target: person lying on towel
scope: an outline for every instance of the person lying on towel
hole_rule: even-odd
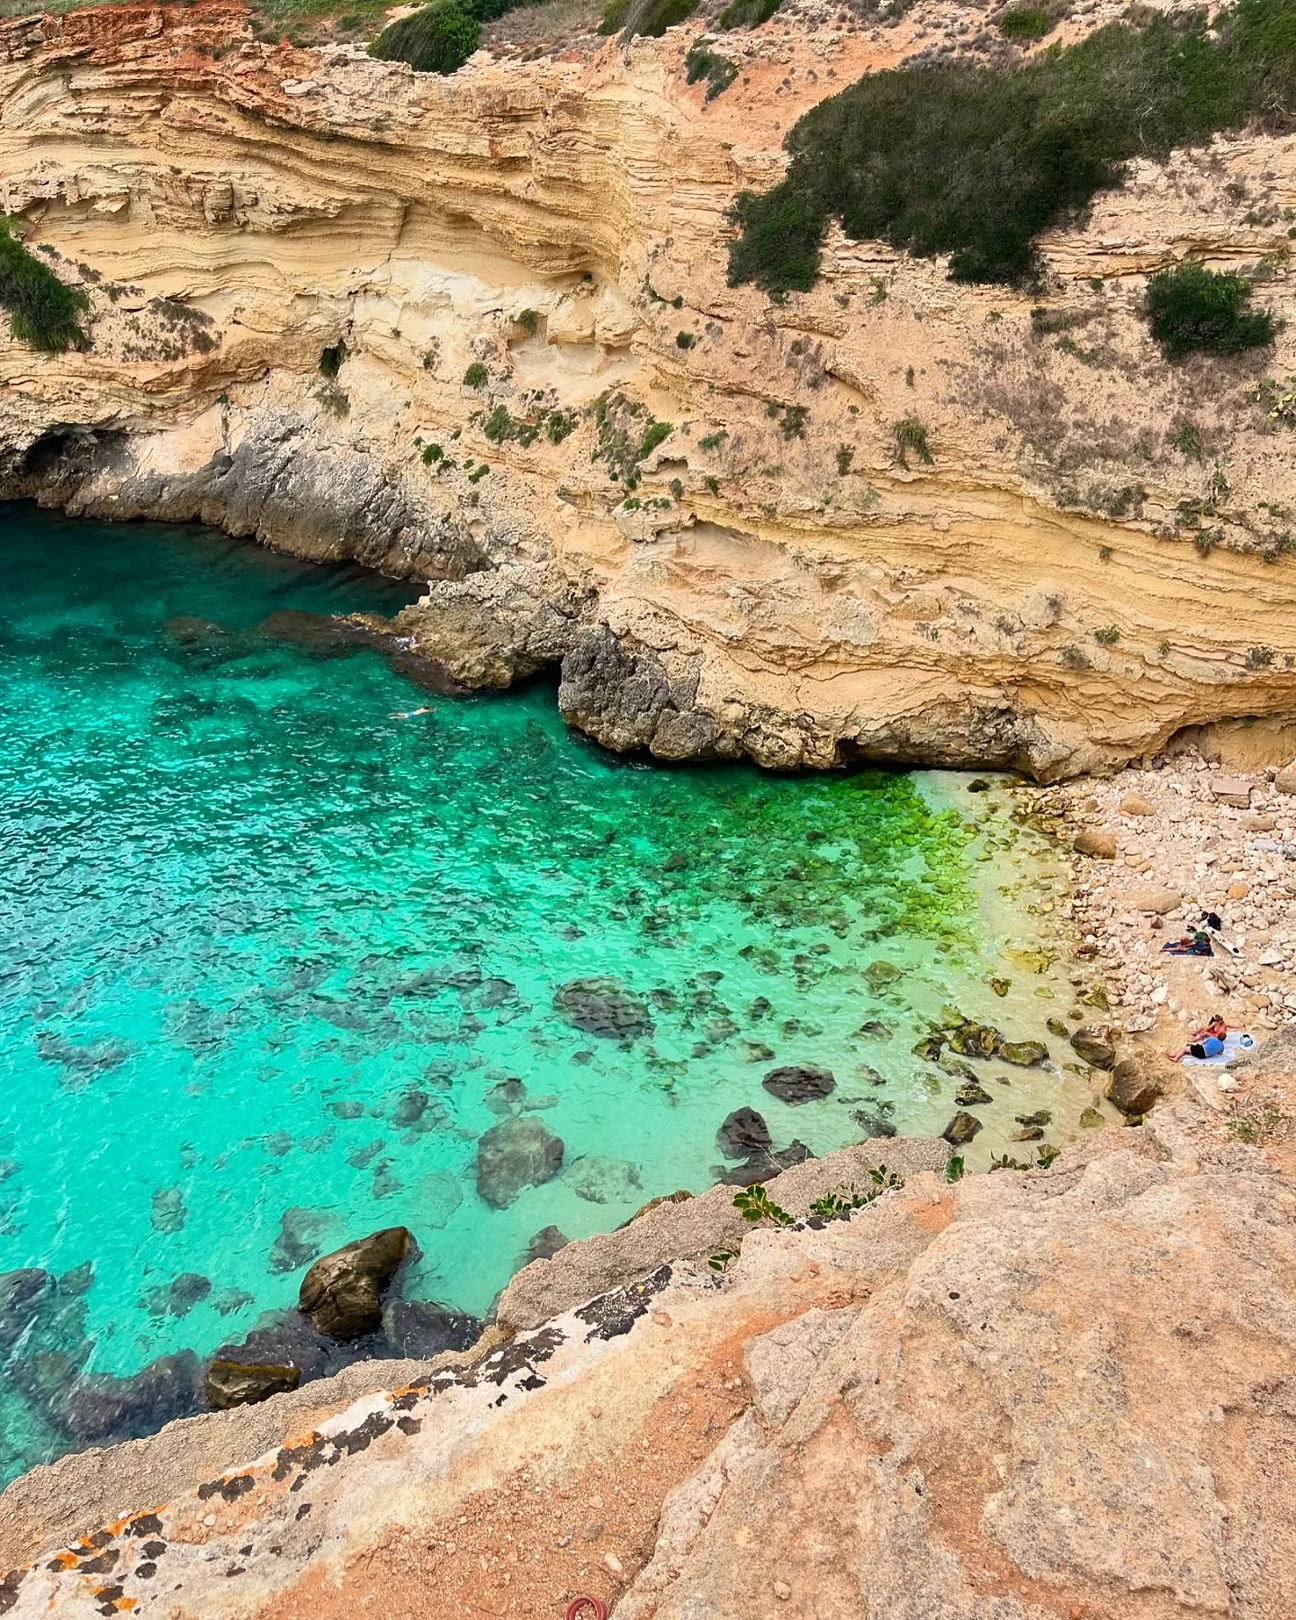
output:
[[[1214,955],[1209,934],[1204,930],[1198,929],[1190,936],[1185,936],[1175,941],[1168,942],[1162,947],[1163,952],[1177,955],[1210,956]]]

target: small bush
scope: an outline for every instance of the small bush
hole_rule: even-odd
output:
[[[552,410],[545,419],[545,432],[552,443],[559,444],[573,431],[576,425],[575,413]]]
[[[739,27],[754,28],[764,23],[779,9],[782,0],[733,0],[720,15],[719,26],[727,31]]]
[[[739,71],[737,65],[729,59],[711,49],[709,43],[703,39],[698,39],[691,46],[685,60],[687,82],[691,85],[704,77],[708,85],[704,101],[709,102],[722,93],[737,79]]]
[[[1245,662],[1248,669],[1259,670],[1271,667],[1274,657],[1273,649],[1267,646],[1251,646],[1247,651]]]
[[[804,406],[786,406],[780,426],[785,438],[805,438],[805,425],[809,415],[809,408]]]
[[[87,294],[80,288],[68,286],[45,265],[31,255],[15,234],[15,221],[0,214],[0,307],[7,309],[14,338],[43,353],[62,353],[70,347],[84,348],[88,342],[78,316],[90,306]]]
[[[934,465],[934,458],[929,445],[926,428],[916,416],[910,414],[893,425],[893,434],[897,450],[897,457],[901,466],[908,470],[907,452],[913,452],[924,465]]]
[[[1005,11],[998,20],[999,29],[1007,38],[1024,41],[1033,41],[1044,38],[1055,26],[1053,19],[1045,9],[1029,6],[1014,6]]]
[[[423,449],[421,459],[425,465],[431,466],[443,458],[444,452],[441,446],[435,443],[430,443]]]
[[[1145,310],[1151,334],[1169,360],[1178,360],[1194,352],[1222,355],[1236,354],[1252,348],[1269,346],[1275,338],[1276,325],[1271,312],[1248,310],[1253,286],[1246,280],[1233,274],[1212,272],[1195,261],[1152,275],[1147,288]]]
[[[726,430],[721,430],[702,436],[698,441],[698,446],[700,450],[707,452],[717,449],[728,435]]]
[[[855,452],[854,448],[843,444],[839,446],[836,455],[837,468],[840,476],[845,476],[850,472]]]
[[[1204,445],[1200,429],[1190,417],[1182,415],[1175,419],[1166,441],[1168,446],[1190,460],[1201,461],[1204,457]]]
[[[477,466],[473,472],[469,474],[468,481],[473,484],[477,483],[489,473],[490,469],[487,464],[482,463]]]
[[[1105,646],[1115,645],[1120,640],[1120,630],[1114,625],[1095,629],[1093,633],[1094,640],[1099,644]]]
[[[476,50],[480,42],[481,28],[475,16],[453,0],[433,0],[435,2],[387,26],[369,46],[369,54],[379,60],[405,62],[417,72],[433,72],[447,76],[460,68]]]
[[[682,350],[686,350],[691,349],[695,341],[695,335],[687,331],[681,331],[677,333],[675,341],[678,348]]]
[[[485,364],[479,361],[475,361],[466,368],[463,378],[464,385],[475,390],[484,387],[488,381],[488,372]]]
[[[339,340],[337,345],[324,348],[321,352],[318,364],[318,369],[321,375],[328,379],[336,378],[341,367],[347,356],[347,350],[344,341]]]
[[[517,317],[517,324],[526,334],[530,338],[534,338],[537,334],[539,329],[540,315],[535,309],[526,308]]]
[[[483,425],[483,432],[488,441],[498,444],[513,434],[514,426],[507,407],[502,404],[497,406]]]
[[[644,459],[673,432],[673,424],[655,421],[650,423],[645,431],[638,453],[638,459]]]
[[[598,33],[609,36],[622,30],[627,38],[638,36],[661,37],[669,28],[686,20],[697,8],[700,0],[611,0],[599,25]]]

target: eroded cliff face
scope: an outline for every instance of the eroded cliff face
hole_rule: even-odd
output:
[[[1143,275],[1192,249],[1218,264],[1269,263],[1265,302],[1288,315],[1287,215],[1296,204],[1296,138],[1246,137],[1135,175],[1125,191],[1101,197],[1087,225],[1049,240],[1050,320],[1030,320],[1037,298],[949,283],[941,266],[835,238],[818,288],[779,305],[724,280],[732,196],[778,177],[783,134],[807,106],[871,68],[893,65],[963,13],[930,4],[884,31],[774,23],[743,40],[744,75],[710,104],[682,70],[692,23],[663,38],[504,61],[482,53],[450,80],[371,61],[352,46],[303,51],[254,39],[241,9],[217,4],[177,10],[125,6],[0,24],[0,205],[31,222],[29,244],[91,295],[90,349],[48,358],[0,337],[0,489],[99,516],[197,517],[310,557],[356,559],[430,584],[398,628],[466,683],[497,685],[558,665],[563,714],[607,744],[673,758],[746,755],[768,765],[827,765],[860,757],[1016,767],[1050,778],[1153,754],[1183,728],[1246,720],[1283,761],[1296,752],[1296,557],[1289,548],[1292,431],[1268,419],[1256,382],[1296,370],[1296,327],[1259,361],[1164,363],[1137,315]],[[901,454],[893,427],[908,415],[924,424],[934,461]],[[336,377],[320,374],[322,350],[346,345]]]

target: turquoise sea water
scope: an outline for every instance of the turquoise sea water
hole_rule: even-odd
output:
[[[403,1292],[482,1315],[539,1229],[554,1224],[570,1238],[613,1227],[653,1195],[714,1180],[716,1126],[739,1104],[760,1108],[779,1148],[798,1137],[819,1154],[860,1138],[859,1111],[885,1114],[902,1131],[942,1128],[956,1084],[911,1053],[926,1013],[951,1000],[1023,1037],[1043,1001],[1018,1002],[1012,1021],[984,986],[1019,915],[987,912],[985,859],[1016,836],[965,791],[966,779],[874,772],[792,779],[741,768],[666,769],[612,758],[564,729],[548,687],[502,696],[427,696],[371,651],[333,658],[255,628],[274,612],[396,611],[411,591],[358,573],[313,568],[198,529],[88,524],[0,505],[0,1272],[37,1266],[70,1279],[37,1331],[0,1313],[0,1477],[69,1446],[50,1396],[81,1372],[132,1374],[160,1354],[240,1338],[265,1309],[292,1305],[308,1258],[383,1225],[408,1224],[424,1251]],[[564,1173],[497,1210],[476,1194],[476,1139],[519,1108],[563,1140]],[[611,976],[640,1011],[622,1040],[574,1027],[554,998],[571,980]],[[826,1064],[838,1080],[832,1096],[794,1108],[760,1087],[773,1066]],[[1021,1071],[1000,1119],[1028,1097]]]

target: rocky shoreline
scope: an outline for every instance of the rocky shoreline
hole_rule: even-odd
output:
[[[704,1258],[735,1218],[719,1191],[646,1214],[621,1237],[578,1246],[533,1326],[525,1272],[514,1286],[518,1331],[476,1357],[424,1368],[386,1394],[337,1389],[338,1406],[302,1424],[301,1393],[177,1426],[132,1447],[39,1469],[0,1496],[0,1604],[16,1617],[123,1609],[184,1620],[311,1615],[334,1620],[377,1602],[392,1620],[415,1620],[434,1588],[447,1613],[468,1602],[539,1620],[583,1592],[613,1605],[624,1620],[712,1620],[737,1612],[845,1619],[877,1601],[895,1613],[913,1591],[970,1620],[1066,1613],[1120,1620],[1152,1600],[1166,1620],[1203,1612],[1280,1620],[1295,1567],[1281,1461],[1288,1441],[1279,1394],[1296,1353],[1285,1304],[1296,1281],[1296,1199],[1291,1186],[1296,1069],[1280,1036],[1246,1081],[1259,1121],[1190,1087],[1133,1130],[1097,1133],[1045,1170],[944,1181],[942,1143],[879,1143],[785,1173],[769,1190],[801,1220],[751,1229],[719,1273]],[[877,1164],[879,1146],[904,1179],[863,1208],[807,1218],[809,1201]]]

